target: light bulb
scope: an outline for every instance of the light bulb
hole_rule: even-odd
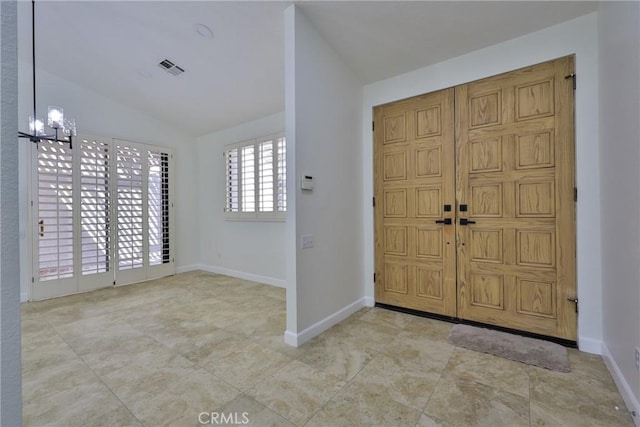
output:
[[[58,129],[63,127],[64,119],[63,109],[59,107],[53,106],[48,106],[48,126],[54,129]]]
[[[35,117],[30,116],[29,119],[29,129],[31,134],[34,135],[43,135],[45,134],[44,129],[44,123],[42,119],[37,117],[33,118]]]

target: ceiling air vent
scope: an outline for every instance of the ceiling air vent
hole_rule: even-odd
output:
[[[181,67],[175,64],[171,61],[167,59],[164,59],[157,65],[169,73],[175,76],[182,74],[185,70]]]

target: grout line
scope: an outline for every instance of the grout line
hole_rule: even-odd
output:
[[[142,425],[144,425],[140,419],[138,419],[132,411],[109,386],[109,385],[104,382],[101,376],[96,373],[95,371],[84,358],[83,356],[79,355],[73,347],[68,343],[66,339],[59,334],[57,330],[55,331],[65,343],[82,362],[93,374],[103,386],[107,388],[111,393],[123,406],[131,415],[135,419]],[[105,415],[116,410],[107,412],[104,414],[100,414],[99,416]]]

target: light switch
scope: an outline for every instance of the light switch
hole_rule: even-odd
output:
[[[301,238],[301,247],[302,249],[306,249],[313,248],[314,244],[313,235],[302,235]]]

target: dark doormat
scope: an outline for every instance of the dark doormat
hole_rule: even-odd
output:
[[[562,372],[570,372],[571,370],[566,348],[561,345],[541,340],[483,328],[460,324],[453,327],[448,339],[450,343],[456,346],[501,357],[531,365]]]

